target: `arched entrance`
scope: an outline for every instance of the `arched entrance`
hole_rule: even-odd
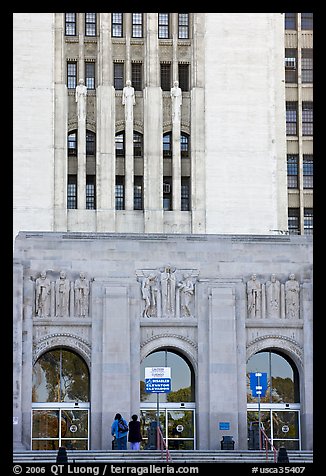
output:
[[[193,369],[189,361],[182,355],[176,351],[171,349],[165,348],[153,352],[146,357],[141,364],[140,371],[140,404],[142,432],[144,439],[142,446],[144,449],[148,444],[148,432],[151,422],[156,420],[157,416],[157,407],[159,407],[159,418],[164,438],[169,449],[191,450],[196,448],[195,407],[195,397],[194,374]],[[159,402],[157,402],[157,393],[146,393],[145,388],[145,367],[171,367],[171,392],[158,394]]]
[[[56,450],[62,445],[69,449],[89,449],[89,372],[85,361],[77,354],[65,348],[56,348],[41,355],[33,366],[32,401],[32,440],[31,449],[36,450]]]
[[[277,449],[282,446],[290,450],[296,450],[301,449],[300,410],[299,379],[299,374],[297,368],[292,360],[286,355],[280,351],[273,349],[265,349],[251,356],[247,363],[247,411],[248,433],[248,449],[259,449],[258,423],[259,418],[266,432],[272,443]],[[249,375],[255,372],[262,372],[267,374],[267,380],[268,386],[265,396],[260,398],[260,406],[258,403],[258,398],[253,396],[250,388]]]

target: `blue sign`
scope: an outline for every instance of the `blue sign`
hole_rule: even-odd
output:
[[[219,430],[230,430],[230,422],[219,422]]]
[[[267,380],[267,373],[259,372],[253,372],[255,373],[250,373],[250,388],[252,392],[252,396],[255,397],[263,397],[265,396],[268,385]]]
[[[167,393],[171,391],[171,379],[169,378],[149,378],[145,379],[145,391],[148,393]]]

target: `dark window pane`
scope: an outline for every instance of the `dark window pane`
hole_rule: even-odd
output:
[[[77,209],[77,175],[68,175],[67,192],[67,208],[70,209]]]
[[[303,135],[313,135],[313,103],[311,102],[303,102],[302,105],[302,131]]]
[[[114,88],[118,90],[123,90],[124,84],[124,64],[122,63],[114,63]]]
[[[182,178],[181,183],[181,211],[186,211],[190,210],[190,182],[189,178]]]
[[[170,91],[171,85],[171,64],[169,63],[161,63],[161,86],[162,90],[166,91]]]
[[[87,175],[86,178],[86,209],[95,209],[96,207],[95,195],[96,191],[96,185],[95,176],[93,175]]]
[[[115,194],[115,206],[116,210],[124,210],[124,177],[122,176],[118,176],[116,177]]]
[[[85,65],[85,83],[87,88],[90,89],[95,89],[95,63],[91,62],[86,62]]]
[[[301,13],[301,29],[304,30],[313,30],[313,13]]]
[[[313,50],[311,49],[303,49],[301,50],[302,54],[301,65],[302,78],[302,82],[305,83],[312,83],[313,81]]]
[[[286,102],[286,134],[289,135],[297,135],[297,102]]]
[[[180,64],[178,65],[179,81],[179,87],[180,87],[182,91],[189,91],[189,65],[187,64]]]
[[[300,216],[298,208],[289,208],[288,211],[288,229],[290,234],[300,234],[300,229],[299,216]]]
[[[123,156],[125,155],[124,140],[124,133],[120,133],[115,136],[115,146],[116,156]]]
[[[135,132],[134,133],[133,137],[134,151],[134,157],[142,157],[143,155],[143,138],[142,134]]]
[[[132,86],[134,87],[135,91],[141,91],[142,89],[142,64],[140,63],[132,63]]]
[[[172,137],[171,133],[168,133],[163,135],[163,157],[166,158],[170,158],[172,155]]]
[[[288,188],[298,188],[298,162],[299,158],[298,155],[288,155],[287,158],[287,172],[288,184]]]
[[[86,131],[86,154],[89,155],[95,155],[95,133],[91,131]]]
[[[190,151],[189,136],[184,134],[181,134],[180,139],[181,154],[181,158],[188,158],[190,155]]]
[[[143,208],[143,191],[142,193],[143,187],[143,178],[140,176],[135,176],[134,179],[134,210],[142,210]]]
[[[72,132],[68,134],[68,156],[76,156],[77,154],[77,134],[76,132]]]
[[[289,29],[296,30],[297,26],[296,17],[297,19],[297,14],[295,13],[285,13],[285,29]]]
[[[304,234],[309,234],[309,235],[313,234],[313,209],[311,208],[305,208],[304,211]]]
[[[304,154],[303,157],[303,188],[313,188],[313,155]]]

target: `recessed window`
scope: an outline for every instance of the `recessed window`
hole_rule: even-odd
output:
[[[142,210],[143,208],[143,177],[141,176],[135,176],[134,179],[134,210]]]
[[[182,158],[189,158],[190,156],[190,139],[188,135],[183,133],[180,137],[181,159]]]
[[[139,38],[143,37],[143,14],[141,13],[132,13],[132,37],[135,38]]]
[[[297,49],[293,48],[286,48],[285,51],[285,82],[288,83],[296,83],[297,81]]]
[[[181,211],[189,211],[190,209],[190,181],[189,177],[183,177],[181,180]]]
[[[180,64],[180,62],[178,66],[179,86],[182,91],[189,91],[189,64]]]
[[[296,235],[300,234],[300,220],[299,222],[300,215],[299,208],[289,208],[288,211],[288,228],[289,234],[294,234]]]
[[[93,62],[85,62],[85,84],[88,89],[95,89],[95,63]]]
[[[306,189],[312,189],[313,187],[313,155],[308,154],[304,154],[303,157],[303,188]]]
[[[123,13],[112,13],[111,16],[111,23],[112,21],[111,27],[111,31],[112,37],[122,37],[123,35]]]
[[[158,16],[158,37],[161,39],[166,39],[170,37],[170,32],[169,17],[169,13],[159,13]]]
[[[86,131],[86,155],[95,155],[95,133],[91,131]]]
[[[77,131],[73,131],[68,134],[68,156],[77,156]]]
[[[163,177],[163,209],[166,211],[172,210],[172,177]]]
[[[305,100],[302,104],[302,134],[305,136],[309,135],[313,135],[313,102],[305,102]]]
[[[189,13],[179,13],[178,16],[178,38],[181,39],[188,39],[189,37]]]
[[[131,66],[131,75],[132,87],[133,85],[135,91],[141,91],[142,89],[142,63],[132,63]]]
[[[70,209],[77,209],[77,175],[68,175],[67,190],[67,208]]]
[[[304,30],[313,30],[313,13],[301,13],[301,29]]]
[[[292,30],[296,30],[297,28],[297,14],[295,13],[285,13],[285,29],[288,30],[288,29]]]
[[[116,134],[115,139],[115,147],[116,157],[121,156],[119,157],[124,157],[125,155],[125,147],[124,132]]]
[[[289,135],[297,135],[297,115],[298,103],[292,101],[288,102],[287,100],[286,105],[286,134]]]
[[[65,35],[68,36],[75,36],[76,34],[76,13],[65,13]]]
[[[75,62],[68,62],[67,65],[67,85],[68,89],[75,89],[77,84],[77,63]]]
[[[139,132],[134,132],[133,137],[133,145],[134,157],[142,157],[143,155],[143,138],[142,134],[138,133]]]
[[[302,83],[312,83],[313,81],[313,50],[311,49],[302,49],[301,52],[302,56],[301,63],[301,73]]]
[[[298,188],[298,167],[299,157],[297,154],[293,155],[294,154],[288,155],[287,156],[287,184],[288,188]]]
[[[88,36],[96,36],[96,13],[85,13],[85,35]]]
[[[171,132],[170,132],[163,135],[163,158],[171,158],[172,156],[172,136]]]
[[[114,88],[117,90],[123,90],[124,84],[124,63],[122,63],[114,62],[113,67],[114,65]]]
[[[116,176],[115,195],[115,209],[118,210],[124,210],[124,176]]]
[[[96,207],[95,195],[96,189],[96,184],[95,175],[87,175],[86,178],[86,209],[95,209]]]
[[[171,63],[161,63],[160,67],[161,87],[163,91],[170,91],[171,87]]]
[[[313,233],[313,209],[311,208],[304,208],[304,234],[307,235],[312,235]]]

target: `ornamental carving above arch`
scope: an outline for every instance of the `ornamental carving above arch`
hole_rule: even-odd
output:
[[[85,340],[75,335],[67,333],[55,333],[43,337],[38,340],[33,346],[33,366],[40,356],[44,353],[54,348],[59,347],[64,347],[73,351],[77,352],[85,361],[89,368],[91,363],[91,345]]]
[[[198,359],[197,354],[198,348],[197,344],[190,339],[182,335],[165,333],[152,336],[141,343],[140,350],[140,360],[143,361],[146,356],[153,352],[161,350],[167,346],[172,350],[180,350],[183,355],[188,358],[195,371],[197,371],[197,361]]]
[[[294,339],[285,336],[275,335],[264,335],[256,338],[247,344],[246,351],[246,361],[248,361],[250,357],[260,351],[272,348],[282,350],[290,357],[302,367],[303,367],[303,347]]]

